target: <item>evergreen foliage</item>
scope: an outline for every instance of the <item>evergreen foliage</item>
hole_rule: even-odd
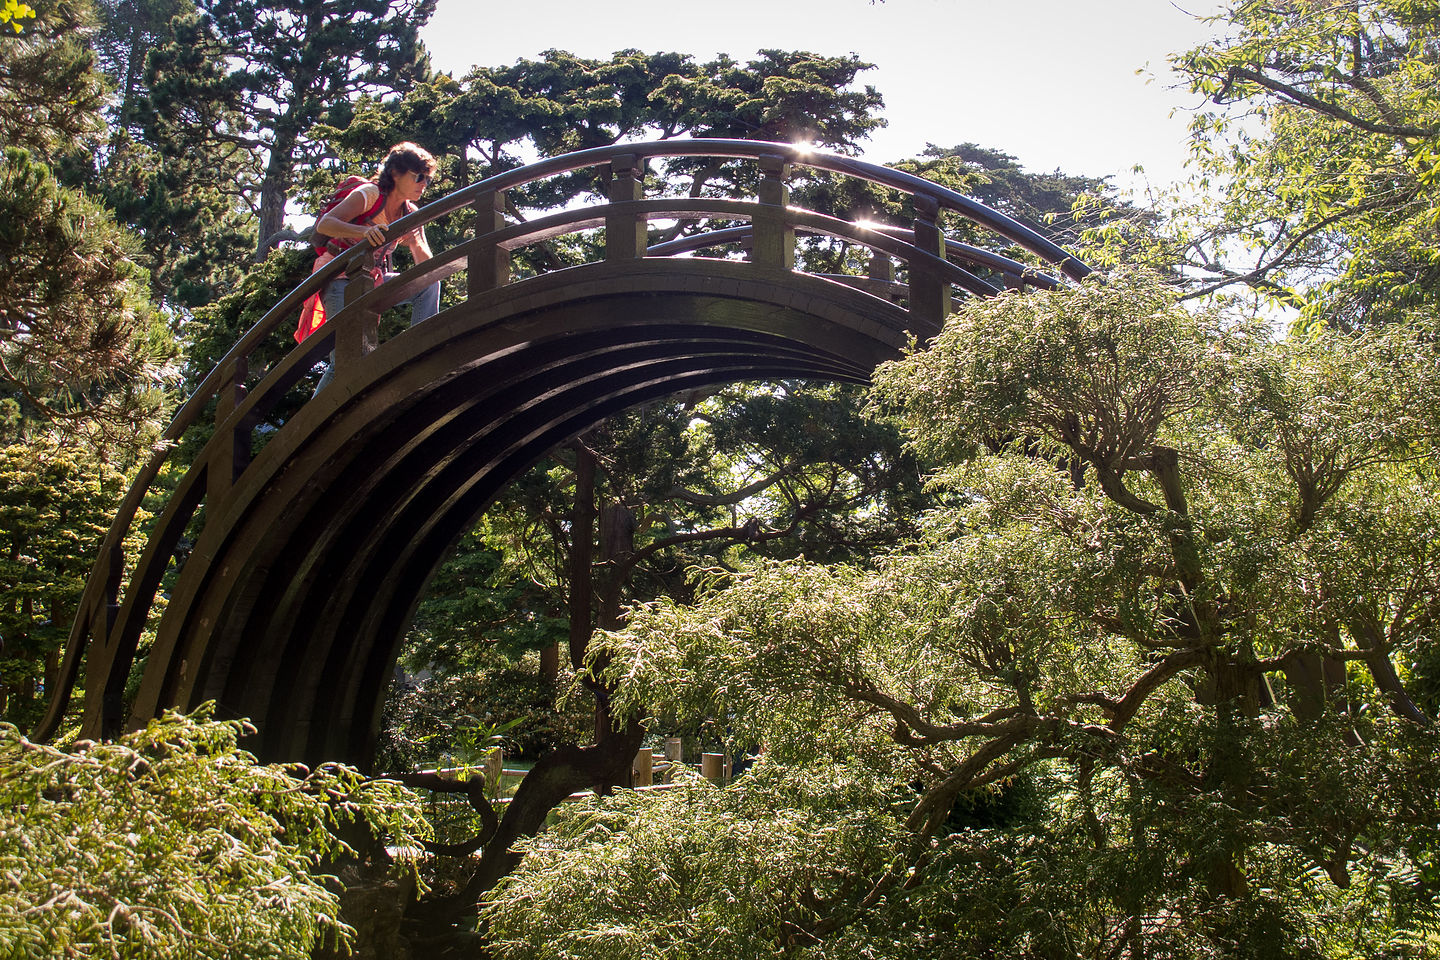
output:
[[[21,27],[19,19],[10,19],[10,26],[21,28],[21,36],[0,34],[0,146],[27,149],[47,158],[57,152],[81,149],[93,142],[101,130],[99,114],[106,92],[101,76],[93,69],[95,58],[87,42],[94,27],[93,12],[85,0],[56,0],[42,5],[39,13]]]
[[[123,489],[121,475],[114,469],[91,461],[81,453],[40,442],[0,447],[0,642],[0,719],[24,730],[38,721],[45,697],[54,689],[58,659],[94,559],[94,546],[103,536]]]
[[[174,349],[171,338],[148,302],[144,273],[133,263],[134,242],[103,207],[79,192],[60,186],[49,167],[21,148],[6,148],[0,163],[0,269],[6,280],[0,288],[0,392],[18,402],[26,418],[61,436],[80,436],[99,446],[142,446],[154,435]]]
[[[314,127],[332,106],[343,105],[362,93],[393,93],[424,77],[429,66],[417,33],[433,12],[435,0],[199,0],[193,15],[172,20],[170,42],[150,55],[148,63],[149,108],[168,129],[174,150],[197,145],[221,146],[245,158],[252,172],[241,188],[258,217],[258,261],[277,240],[284,224],[285,206],[301,173],[323,156],[324,146],[315,140]]]
[[[241,721],[215,722],[204,708],[189,716],[171,714],[111,743],[78,742],[67,750],[29,742],[8,724],[0,726],[0,955],[11,957],[51,955],[114,957],[309,958],[312,947],[347,938],[351,932],[339,919],[340,902],[326,867],[357,852],[349,845],[360,838],[414,845],[429,834],[413,795],[392,781],[367,781],[348,767],[324,766],[313,770],[259,765],[236,744],[250,728]]]

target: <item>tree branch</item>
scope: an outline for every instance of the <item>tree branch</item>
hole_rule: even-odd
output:
[[[1422,127],[1384,123],[1375,123],[1359,116],[1339,106],[1320,99],[1294,86],[1282,82],[1259,71],[1239,66],[1232,66],[1228,72],[1226,85],[1217,97],[1224,93],[1235,79],[1247,80],[1299,105],[1375,134],[1410,139],[1428,138],[1432,135],[1431,131]]]

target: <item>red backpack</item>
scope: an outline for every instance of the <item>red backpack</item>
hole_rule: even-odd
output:
[[[317,223],[350,194],[363,185],[374,185],[374,181],[357,175],[350,175],[338,185],[333,194],[318,210],[315,218]],[[355,239],[324,236],[312,229],[311,242],[317,254],[324,251],[328,248],[331,253],[336,255],[356,243]],[[363,215],[351,222],[366,223],[378,213],[384,204],[385,198],[384,194],[379,194],[376,201]]]

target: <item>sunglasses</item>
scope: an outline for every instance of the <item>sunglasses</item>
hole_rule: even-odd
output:
[[[428,183],[430,179],[430,175],[423,173],[411,173],[417,185],[424,185]]]

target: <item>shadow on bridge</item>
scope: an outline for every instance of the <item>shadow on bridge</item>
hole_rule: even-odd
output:
[[[1041,235],[957,193],[895,170],[784,145],[749,141],[697,140],[624,145],[566,155],[490,178],[432,203],[393,225],[392,236],[469,207],[475,218],[473,237],[377,286],[369,279],[370,251],[354,249],[310,277],[249,330],[179,411],[165,438],[174,443],[214,405],[215,431],[154,520],[140,561],[127,570],[122,546],[171,451],[159,450],[136,478],[105,540],[70,635],[59,684],[36,736],[53,736],[84,669],[84,736],[107,736],[171,707],[186,709],[214,698],[222,716],[249,716],[260,727],[255,750],[264,759],[367,761],[397,649],[427,582],[453,544],[502,486],[557,446],[616,412],[675,393],[742,381],[802,378],[864,382],[877,364],[938,331],[954,299],[1078,279],[1089,270]],[[796,167],[865,180],[911,197],[917,219],[904,228],[834,218],[788,205],[788,181]],[[644,164],[675,157],[709,157],[757,164],[760,185],[754,201],[644,196]],[[505,191],[588,167],[608,178],[608,201],[515,224],[505,217]],[[257,348],[296,316],[304,299],[341,271],[350,275],[345,310],[267,369],[250,369]],[[510,282],[511,251],[565,235],[604,229],[605,260]],[[382,343],[378,316],[423,286],[463,270],[465,300]],[[796,270],[797,232],[869,251],[865,276],[811,275]],[[337,363],[334,382],[261,442],[256,429],[333,348]],[[946,210],[958,213],[1036,258],[1029,264],[946,238],[937,222]],[[728,225],[647,249],[648,226],[659,219]],[[155,599],[184,535],[195,540],[162,606]],[[126,709],[125,694],[147,626],[155,630],[136,695]]]

